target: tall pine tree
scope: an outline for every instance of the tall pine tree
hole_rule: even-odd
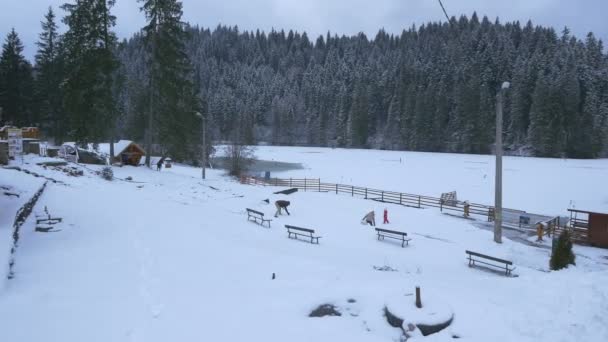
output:
[[[192,80],[189,76],[192,70],[191,65],[184,46],[186,36],[185,24],[181,22],[182,12],[182,2],[174,0],[140,0],[147,22],[143,32],[148,54],[148,116],[145,142],[147,151],[146,160],[146,165],[150,165],[153,139],[162,146],[163,152],[178,160],[185,160],[194,156],[195,152],[193,148],[196,137],[197,118],[195,113],[199,107]]]
[[[23,44],[13,28],[8,35],[2,49],[2,54],[0,58],[0,108],[2,108],[1,122],[10,123],[21,126],[26,125],[33,125],[37,123],[37,117],[35,117],[32,107],[33,85],[32,69],[31,64],[23,57]]]
[[[65,110],[69,120],[71,129],[70,136],[80,144],[91,142],[96,143],[109,138],[114,127],[116,111],[112,90],[112,76],[118,65],[117,61],[114,56],[116,38],[111,29],[115,23],[115,17],[109,14],[115,0],[78,0],[75,4],[66,3],[61,7],[67,12],[67,16],[63,19],[68,28],[63,40],[65,50],[66,76],[63,89]]]
[[[36,44],[38,48],[35,56],[36,66],[35,95],[38,108],[40,112],[40,118],[43,125],[43,129],[47,130],[54,139],[56,144],[62,143],[65,136],[65,120],[61,106],[61,100],[62,96],[60,89],[62,76],[61,63],[59,52],[59,37],[53,9],[49,7],[48,11],[41,23],[42,31],[39,35],[39,39]]]

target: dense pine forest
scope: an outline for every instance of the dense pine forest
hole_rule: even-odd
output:
[[[179,7],[154,8],[155,1],[143,1],[148,25],[132,38],[119,43],[111,30],[115,19],[109,14],[113,1],[89,0],[63,6],[68,32],[59,35],[52,9],[44,18],[34,66],[22,56],[23,45],[15,31],[6,37],[0,62],[0,104],[3,124],[38,125],[55,141],[99,142],[123,137],[163,147],[166,152],[181,160],[196,160],[201,131],[200,117],[206,117],[207,136],[216,141],[237,141],[248,144],[261,143],[491,154],[494,140],[496,95],[503,81],[512,83],[505,99],[503,135],[510,154],[550,157],[590,158],[608,155],[608,57],[601,42],[590,33],[581,40],[564,31],[515,22],[505,24],[476,16],[455,18],[449,23],[433,22],[392,35],[381,30],[372,38],[362,34],[348,37],[329,34],[314,38],[294,31],[242,32],[236,27],[219,26],[212,30],[181,24],[181,3],[168,0]],[[78,8],[89,2],[91,8]]]

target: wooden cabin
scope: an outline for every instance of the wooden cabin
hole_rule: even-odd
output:
[[[36,127],[22,127],[22,137],[25,139],[32,139],[37,140],[40,138],[39,135],[39,129]]]
[[[40,133],[38,128],[36,127],[23,127],[21,128],[22,134],[22,138],[38,140],[40,137]],[[18,127],[12,126],[2,126],[4,127],[0,127],[0,140],[4,140],[8,139],[8,131],[11,129],[19,128]]]
[[[111,163],[120,163],[123,165],[129,165],[136,166],[140,165],[141,158],[146,155],[144,149],[134,142],[129,140],[120,140],[114,144],[114,159]],[[110,143],[104,143],[100,144],[98,148],[100,152],[110,156]]]

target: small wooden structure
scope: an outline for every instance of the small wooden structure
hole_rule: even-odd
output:
[[[15,126],[11,126],[8,125],[0,127],[0,140],[7,140],[8,138],[8,133],[9,129],[13,128],[17,128]]]
[[[38,140],[39,138],[40,133],[38,128],[36,127],[23,127],[21,128],[22,134],[22,138],[29,139],[33,139]],[[19,128],[15,126],[2,126],[4,127],[0,127],[0,139],[4,140],[8,139],[8,130],[12,128]]]
[[[33,138],[24,138],[22,139],[23,147],[23,153],[26,154],[40,154],[40,140]]]
[[[135,143],[131,141],[128,145],[117,153],[115,158],[120,158],[123,165],[127,165],[138,166],[140,163],[142,157],[145,156],[145,152],[142,147]]]
[[[59,154],[60,147],[56,146],[48,146],[46,149],[46,156],[51,157],[58,157],[58,152]]]
[[[122,163],[122,165],[127,165],[138,166],[140,163],[142,157],[146,155],[144,149],[134,142],[129,140],[120,140],[114,144],[114,160],[110,161],[113,163]],[[110,152],[110,143],[103,143],[98,145],[99,152],[103,153],[109,156]]]
[[[574,232],[586,232],[588,243],[593,246],[608,248],[608,214],[575,209],[567,209],[570,213],[570,226]]]
[[[25,139],[31,139],[38,140],[39,138],[39,131],[38,127],[22,127],[22,137]]]

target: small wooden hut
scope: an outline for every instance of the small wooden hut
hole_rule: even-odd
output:
[[[588,243],[593,246],[608,248],[608,214],[574,209],[567,209],[570,213],[570,225],[574,231],[586,231]]]
[[[39,129],[36,127],[23,127],[21,128],[22,132],[22,137],[26,139],[33,139],[38,140],[39,138]]]
[[[129,140],[120,140],[114,144],[114,158],[113,163],[122,163],[123,165],[127,165],[138,166],[140,163],[142,157],[146,155],[144,149],[134,142]],[[111,154],[110,153],[110,147],[108,142],[103,144],[99,144],[99,151],[107,155]]]

